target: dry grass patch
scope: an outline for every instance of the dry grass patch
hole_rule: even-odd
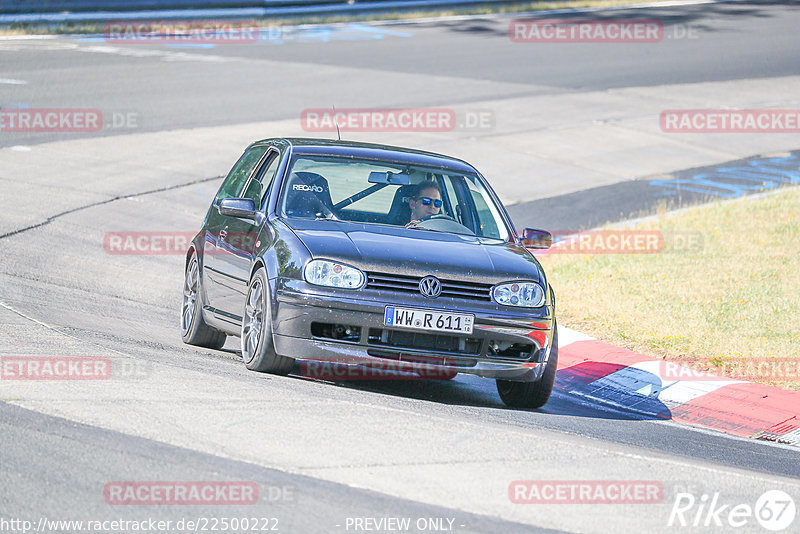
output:
[[[742,359],[790,359],[795,364],[800,363],[800,189],[795,188],[760,198],[714,203],[675,214],[667,214],[634,227],[643,230],[658,230],[667,236],[699,233],[703,243],[693,251],[681,251],[668,248],[658,254],[552,254],[540,258],[557,295],[560,322],[590,335],[645,354],[667,359],[700,358],[711,372]],[[800,390],[800,382],[796,373],[793,380],[765,376],[757,381]]]

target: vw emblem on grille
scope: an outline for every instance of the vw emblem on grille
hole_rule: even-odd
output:
[[[420,280],[419,285],[419,289],[421,294],[426,297],[432,298],[436,298],[441,294],[442,288],[441,283],[436,277],[432,276],[426,276]]]

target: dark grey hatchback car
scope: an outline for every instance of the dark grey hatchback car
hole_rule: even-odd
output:
[[[227,176],[208,210],[203,227],[187,250],[182,310],[182,336],[185,343],[214,348],[222,347],[227,335],[240,336],[243,362],[251,370],[281,374],[290,373],[296,360],[322,361],[423,374],[434,372],[447,379],[462,372],[495,379],[501,399],[512,407],[540,407],[546,403],[552,390],[557,367],[557,336],[554,295],[543,270],[528,248],[549,248],[552,237],[546,231],[527,229],[518,237],[504,208],[481,174],[464,161],[432,153],[389,146],[329,140],[284,138],[261,140],[249,146]]]

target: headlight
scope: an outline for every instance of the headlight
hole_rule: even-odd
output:
[[[328,260],[312,260],[305,265],[304,272],[304,277],[307,282],[316,285],[349,289],[358,289],[364,284],[366,277],[364,273],[356,268],[332,261]]]
[[[538,283],[530,282],[512,282],[498,285],[493,288],[492,293],[492,297],[495,302],[502,305],[525,307],[539,307],[543,305],[545,300],[545,296],[544,291]]]

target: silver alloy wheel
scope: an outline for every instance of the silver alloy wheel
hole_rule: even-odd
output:
[[[256,277],[253,282],[249,290],[245,308],[245,316],[242,323],[242,332],[241,339],[243,360],[248,363],[255,358],[258,347],[264,319],[264,290],[262,282],[260,278]]]
[[[182,306],[182,333],[184,336],[190,331],[196,310],[196,306],[198,286],[198,263],[196,258],[193,258],[187,271],[183,293]]]

